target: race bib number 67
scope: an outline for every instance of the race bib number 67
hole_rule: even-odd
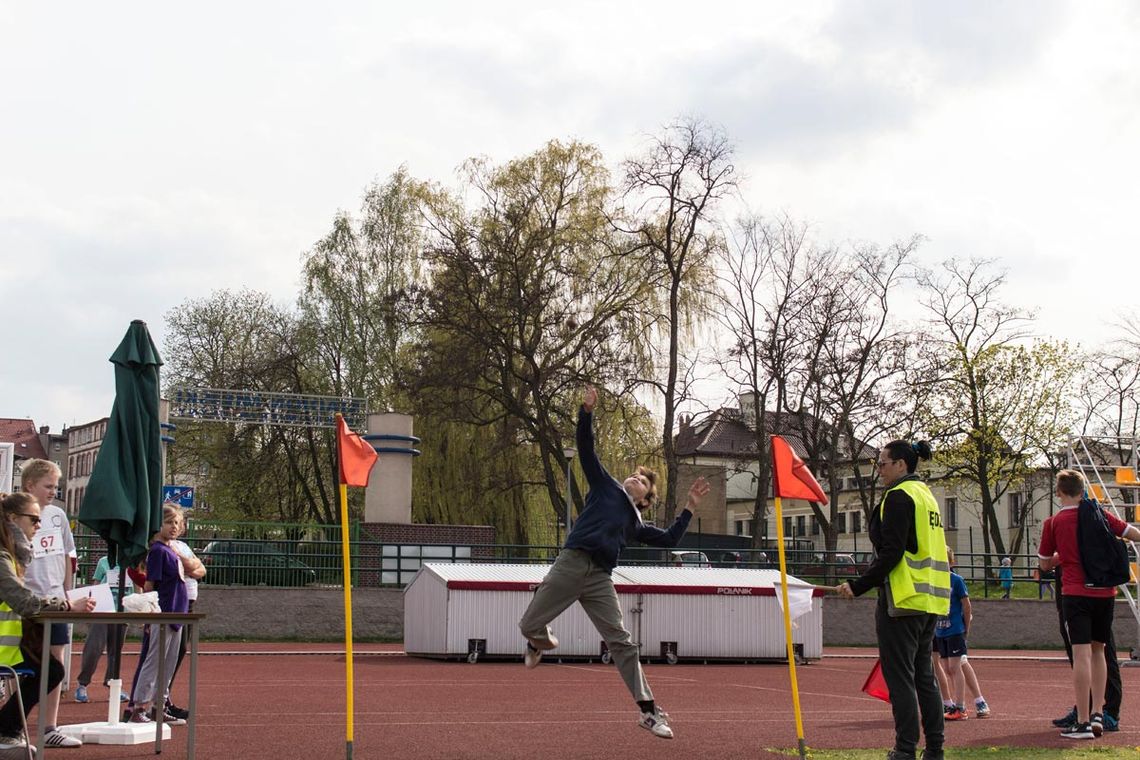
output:
[[[32,538],[33,550],[33,558],[38,558],[60,554],[65,552],[62,530],[59,528],[45,528],[38,531]]]

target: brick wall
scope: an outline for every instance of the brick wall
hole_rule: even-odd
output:
[[[676,499],[678,512],[685,507],[689,489],[697,477],[704,476],[710,485],[710,491],[695,512],[689,529],[696,532],[698,528],[702,533],[733,534],[733,526],[727,525],[726,512],[726,468],[688,464],[680,464],[678,470],[678,479]],[[662,522],[658,517],[658,526],[665,527]]]

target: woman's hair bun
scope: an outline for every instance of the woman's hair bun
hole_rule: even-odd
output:
[[[932,449],[928,441],[923,440],[912,443],[912,447],[920,459],[927,460],[931,459],[932,455]]]

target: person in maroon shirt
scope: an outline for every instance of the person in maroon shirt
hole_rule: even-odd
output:
[[[1062,570],[1063,595],[1062,610],[1072,645],[1074,690],[1078,714],[1076,723],[1062,731],[1062,736],[1075,739],[1092,739],[1103,731],[1103,718],[1100,713],[1090,713],[1089,698],[1091,689],[1091,705],[1100,706],[1104,701],[1106,682],[1106,666],[1104,658],[1104,647],[1111,631],[1116,588],[1086,587],[1077,535],[1078,508],[1086,487],[1084,476],[1073,470],[1062,470],[1056,476],[1055,491],[1062,508],[1043,524],[1039,548],[1039,566],[1044,572],[1060,566]],[[1106,510],[1105,517],[1114,534],[1135,541],[1140,540],[1140,530],[1122,521]]]

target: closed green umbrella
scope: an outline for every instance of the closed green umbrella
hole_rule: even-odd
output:
[[[99,534],[108,544],[110,567],[120,562],[123,568],[132,566],[145,557],[151,536],[162,524],[162,462],[159,408],[159,371],[162,361],[144,322],[136,319],[109,360],[114,364],[116,393],[105,436],[98,453],[78,516],[79,521]]]

